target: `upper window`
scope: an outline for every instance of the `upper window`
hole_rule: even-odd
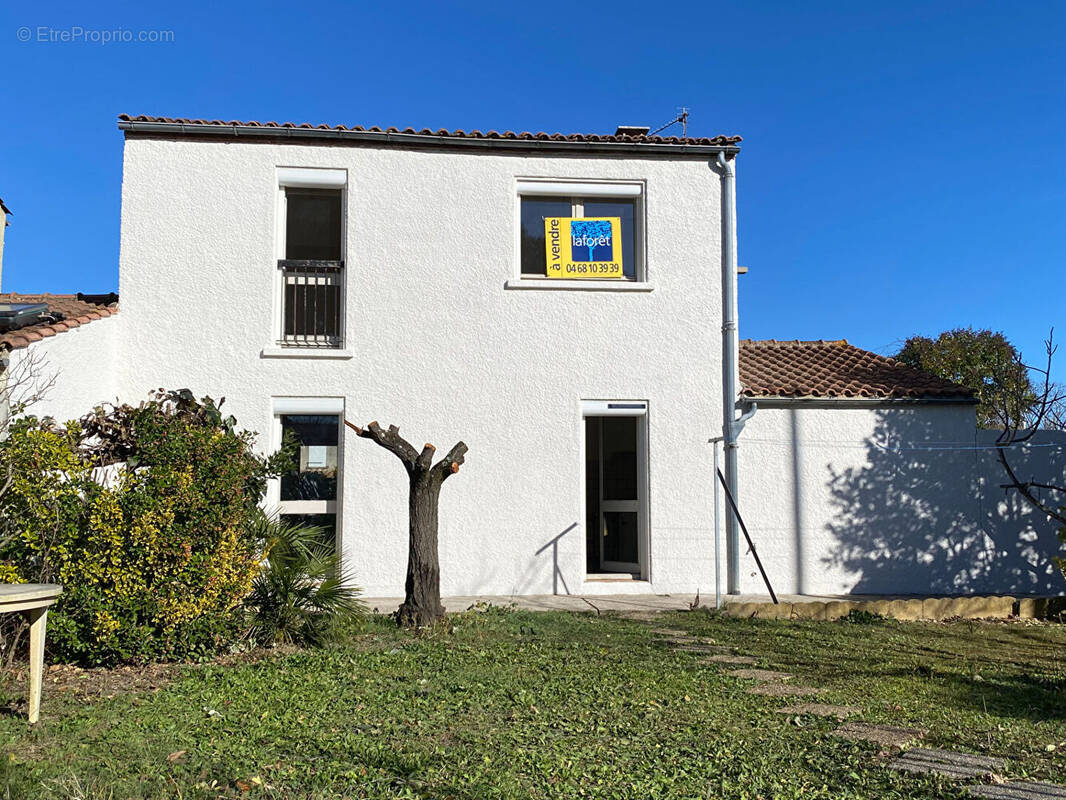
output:
[[[342,232],[341,227],[342,205],[342,194],[340,190],[318,189],[286,188],[286,239],[285,258],[291,260],[313,260],[337,262],[341,261]]]
[[[593,218],[618,218],[620,222],[620,237],[623,278],[630,281],[644,281],[642,257],[642,205],[638,187],[626,187],[625,196],[610,196],[611,185],[592,185],[596,190],[595,196],[565,193],[554,195],[540,193],[555,187],[564,190],[571,187],[566,184],[545,184],[543,188],[535,184],[523,184],[519,186],[520,198],[520,269],[522,278],[543,278],[547,274],[545,219],[552,217]],[[573,189],[589,188],[589,184],[574,184]],[[530,193],[526,186],[535,186],[538,192]]]
[[[343,171],[338,185],[337,170],[282,170],[283,174],[292,174],[292,186],[283,181],[280,188],[282,206],[278,263],[281,302],[279,326],[279,345],[291,347],[341,348],[343,344],[344,284],[344,208]]]

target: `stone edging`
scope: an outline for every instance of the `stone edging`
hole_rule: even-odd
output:
[[[1017,617],[1031,619],[1045,619],[1066,613],[1066,597],[969,596],[965,597],[941,597],[883,600],[850,600],[783,602],[776,605],[770,602],[727,602],[722,611],[726,616],[765,619],[834,620],[845,616],[854,609],[906,621],[925,620],[933,621],[953,618],[976,619]]]

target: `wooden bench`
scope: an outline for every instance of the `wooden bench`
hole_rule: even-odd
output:
[[[29,722],[34,724],[38,721],[43,682],[43,660],[48,606],[52,605],[61,593],[62,587],[55,584],[1,584],[0,589],[0,613],[18,612],[24,614],[30,624],[29,705]]]

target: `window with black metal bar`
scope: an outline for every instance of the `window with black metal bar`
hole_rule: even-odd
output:
[[[341,190],[325,189],[285,188],[285,238],[284,257],[277,262],[282,278],[282,321],[280,346],[341,348],[343,344],[343,301],[344,263],[342,258],[343,236],[343,194]]]

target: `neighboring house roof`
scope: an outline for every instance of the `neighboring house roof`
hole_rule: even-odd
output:
[[[351,139],[390,145],[416,145],[494,147],[529,149],[634,150],[697,154],[709,150],[735,152],[742,140],[740,136],[688,137],[575,133],[569,134],[538,132],[438,130],[409,128],[404,129],[303,123],[211,120],[120,114],[117,122],[120,129],[135,133],[198,136],[241,136],[322,139]]]
[[[898,361],[853,346],[845,340],[813,341],[741,340],[740,345],[739,369],[743,395],[747,397],[806,398],[906,399],[933,398],[972,401],[973,393],[970,389],[908,366]]]
[[[0,303],[45,303],[50,311],[63,316],[63,319],[28,326],[0,334],[0,346],[8,350],[25,347],[34,342],[51,337],[96,320],[111,316],[118,312],[117,295],[45,294],[0,293]]]

